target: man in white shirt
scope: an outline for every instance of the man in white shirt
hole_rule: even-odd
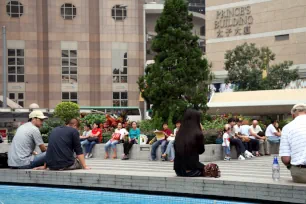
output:
[[[296,104],[291,111],[292,114],[295,119],[283,128],[283,133],[280,146],[280,155],[283,163],[290,169],[293,180],[293,182],[300,183],[306,183],[306,150],[305,152],[306,144],[306,104]]]
[[[266,137],[265,137],[261,127],[258,125],[258,121],[254,119],[252,122],[252,125],[250,127],[250,138],[259,140],[259,151],[260,155],[270,155],[268,147],[268,142]]]
[[[270,152],[270,146],[271,144],[275,144],[280,143],[281,132],[277,131],[276,126],[278,125],[278,121],[276,120],[272,120],[272,122],[267,128],[265,132],[265,137],[266,135],[268,143],[267,145]]]

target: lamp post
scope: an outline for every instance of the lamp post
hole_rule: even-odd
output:
[[[3,108],[6,108],[7,106],[7,72],[6,74],[7,67],[6,62],[7,64],[7,54],[6,37],[6,28],[4,25],[2,28],[3,50]]]

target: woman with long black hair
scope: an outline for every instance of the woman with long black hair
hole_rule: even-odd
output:
[[[193,109],[187,109],[184,116],[180,130],[177,134],[174,146],[175,150],[174,169],[177,175],[178,176],[189,177],[193,177],[204,176],[204,165],[199,160],[199,155],[204,153],[205,149],[204,142],[204,137],[200,125],[201,121],[201,117],[200,112]]]

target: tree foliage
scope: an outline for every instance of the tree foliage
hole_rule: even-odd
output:
[[[154,37],[152,44],[152,49],[156,54],[154,59],[155,63],[147,67],[145,71],[146,75],[139,78],[138,84],[144,98],[151,104],[153,104],[153,115],[157,112],[163,121],[167,121],[168,117],[172,114],[173,120],[178,118],[184,111],[188,107],[192,107],[205,110],[206,108],[208,85],[211,76],[209,66],[207,60],[203,58],[202,52],[199,47],[198,37],[192,34],[193,23],[192,22],[192,15],[188,13],[188,7],[186,1],[182,0],[166,0],[163,12],[157,22],[155,29],[157,36]]]
[[[70,121],[70,120],[74,118],[78,118],[80,116],[79,109],[80,111],[79,105],[76,104],[72,102],[61,102],[61,103],[57,105],[54,111],[54,116],[60,119],[65,122],[65,123]]]
[[[235,49],[227,51],[225,55],[225,68],[228,72],[228,77],[226,80],[227,83],[233,83],[238,85],[238,90],[265,90],[280,89],[288,85],[292,81],[297,80],[299,77],[297,69],[293,70],[288,69],[293,65],[293,61],[286,61],[282,63],[278,64],[271,65],[275,58],[275,54],[267,47],[257,48],[255,44],[251,44],[244,43],[244,44],[236,47]]]

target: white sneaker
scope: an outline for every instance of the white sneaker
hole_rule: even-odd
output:
[[[248,159],[253,158],[255,157],[255,156],[247,150],[246,150],[244,154],[246,158],[250,158]]]
[[[238,160],[246,160],[245,157],[244,158],[241,154],[238,158]]]
[[[85,159],[88,159],[88,154],[86,154]]]
[[[93,154],[91,152],[88,157],[88,158],[92,158],[93,156]]]

